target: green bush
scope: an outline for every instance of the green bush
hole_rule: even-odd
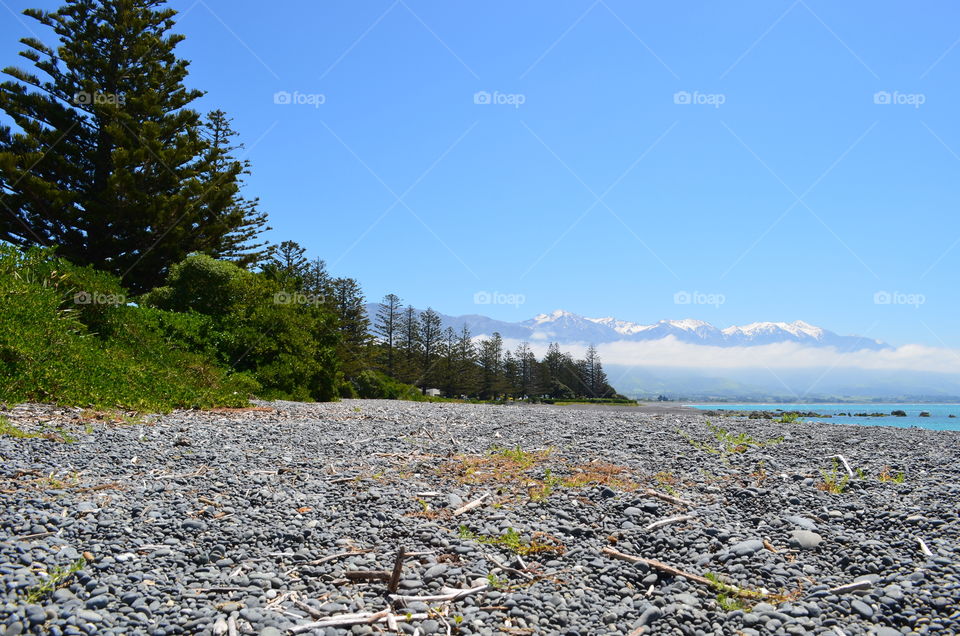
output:
[[[395,399],[417,401],[426,401],[427,399],[417,387],[402,383],[380,372],[369,370],[360,372],[352,381],[353,388],[357,397],[369,399]]]
[[[114,277],[74,266],[53,256],[50,251],[35,249],[21,251],[11,246],[0,245],[0,400],[8,402],[33,401],[163,411],[176,407],[246,406],[250,393],[260,388],[248,375],[227,373],[205,357],[174,346],[152,327],[149,316],[139,308],[126,305],[124,292]]]
[[[193,351],[211,351],[225,367],[249,373],[262,385],[261,397],[324,401],[335,399],[341,381],[336,353],[339,336],[334,315],[322,305],[296,302],[296,298],[284,292],[276,281],[204,255],[192,255],[172,268],[165,286],[157,288],[141,297],[142,303],[156,308],[181,314],[202,316],[194,323],[172,324],[167,331],[171,336],[193,347]]]

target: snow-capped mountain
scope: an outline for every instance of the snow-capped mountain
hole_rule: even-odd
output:
[[[621,320],[612,317],[590,318],[562,310],[541,314],[521,322],[504,322],[480,315],[450,316],[440,314],[443,328],[450,327],[459,332],[465,324],[474,336],[488,336],[497,331],[505,338],[527,340],[533,342],[556,342],[560,344],[585,343],[599,344],[620,341],[646,341],[663,339],[669,336],[686,343],[726,347],[739,346],[754,346],[784,342],[793,342],[816,347],[835,347],[840,351],[875,350],[889,348],[887,344],[877,340],[855,336],[844,336],[804,322],[758,322],[720,329],[706,322],[694,319],[664,320],[648,325]],[[367,311],[373,323],[379,304],[368,304]]]

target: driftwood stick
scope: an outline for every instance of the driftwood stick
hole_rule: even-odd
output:
[[[458,516],[476,508],[479,507],[486,498],[489,497],[489,493],[485,493],[478,498],[464,505],[457,509],[451,514],[454,516]]]
[[[365,580],[390,581],[392,573],[384,570],[366,571],[368,570],[357,570],[355,571],[349,571],[345,572],[344,576],[351,581]]]
[[[650,531],[674,523],[678,523],[688,521],[694,519],[696,515],[684,515],[680,516],[671,517],[656,521],[651,523],[644,528],[645,531]]]
[[[294,605],[308,614],[312,617],[316,619],[323,618],[323,614],[317,610],[311,607],[305,603],[297,599],[291,599]]]
[[[401,545],[398,549],[393,568],[388,585],[388,592],[392,594],[396,593],[401,577],[405,555],[405,548]]]
[[[490,587],[487,583],[473,588],[457,590],[451,593],[438,595],[418,596],[408,596],[393,594],[390,595],[391,600],[407,603],[408,602],[436,602],[453,601],[488,590]]]
[[[839,459],[842,463],[849,477],[854,478],[854,473],[851,468],[847,460],[843,455],[838,454],[830,457],[832,459]]]
[[[688,506],[693,506],[694,502],[688,500],[662,493],[652,489],[645,489],[644,494],[648,496],[679,505]]]
[[[713,588],[714,583],[708,579],[673,567],[656,560],[629,555],[607,547],[602,549],[602,553],[608,556],[632,563],[643,563],[654,569],[661,571],[665,573],[684,578]]]
[[[428,613],[423,613],[404,615],[394,615],[388,609],[374,613],[346,614],[327,618],[316,622],[299,625],[290,629],[290,634],[299,634],[312,631],[319,628],[364,624],[371,624],[383,622],[401,622],[417,620],[424,620],[430,617]]]
[[[309,562],[303,565],[313,566],[320,565],[324,563],[342,558],[367,553],[371,551],[370,549],[362,549],[360,550],[356,550],[338,553],[331,555]]]
[[[29,540],[48,537],[57,534],[56,532],[41,532],[43,533],[38,533],[13,537],[14,540]]]
[[[525,571],[513,568],[503,563],[492,555],[484,554],[487,559],[495,564],[504,571],[519,575],[529,580],[533,581],[534,577]]]
[[[857,581],[832,588],[828,590],[831,593],[842,593],[854,591],[858,591],[870,589],[872,587],[872,583],[868,580],[861,581]]]
[[[353,481],[360,481],[364,479],[358,475],[359,476],[348,477],[328,480],[324,483],[332,484],[336,484],[345,483]]]

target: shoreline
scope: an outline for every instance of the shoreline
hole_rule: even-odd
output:
[[[24,430],[48,420],[76,437],[75,443],[0,437],[0,624],[64,629],[68,624],[102,633],[209,633],[233,622],[240,632],[272,636],[292,633],[343,634],[374,633],[371,627],[305,627],[389,609],[385,581],[356,579],[355,571],[392,572],[399,547],[412,554],[401,562],[398,595],[424,597],[464,594],[453,601],[415,600],[393,610],[394,619],[427,633],[445,633],[444,621],[461,634],[621,634],[642,628],[646,634],[819,633],[958,633],[960,598],[960,432],[726,418],[722,437],[698,409],[531,405],[518,409],[489,405],[351,400],[335,403],[258,402],[258,409],[223,412],[181,411],[128,423],[75,421],[78,409],[31,406],[12,418]],[[71,566],[86,552],[91,558],[57,590],[25,603],[25,593],[43,588],[41,572]],[[719,589],[645,564],[626,563],[609,551],[654,560],[695,577],[717,576],[725,587]],[[766,597],[730,597],[730,589]]]

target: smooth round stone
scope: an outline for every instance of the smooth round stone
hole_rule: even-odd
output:
[[[874,611],[868,604],[858,599],[856,599],[851,602],[852,609],[865,619],[870,619],[874,616]]]
[[[736,556],[749,556],[754,554],[763,549],[763,542],[758,539],[751,539],[735,544],[728,550]]]
[[[791,543],[798,548],[805,550],[811,550],[817,548],[822,541],[822,537],[818,534],[814,532],[806,530],[796,530],[791,532]]]

